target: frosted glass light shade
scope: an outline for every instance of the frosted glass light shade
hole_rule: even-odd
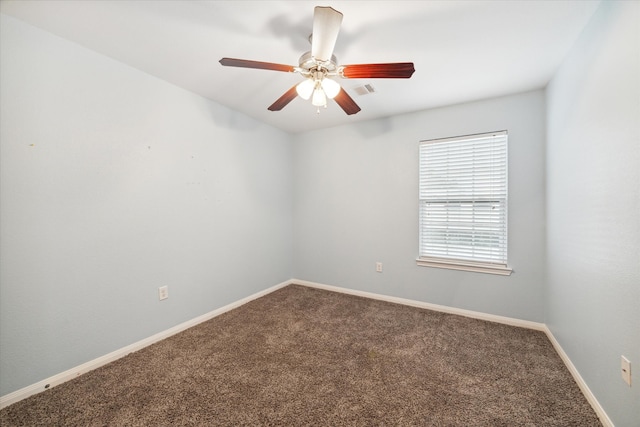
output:
[[[321,84],[323,89],[325,93],[328,98],[332,99],[336,96],[337,96],[340,91],[341,88],[339,84],[334,80],[328,78],[324,78]]]
[[[322,88],[318,87],[313,91],[312,104],[313,105],[318,107],[327,105],[326,104],[326,97],[325,93]]]
[[[299,96],[304,99],[307,100],[310,98],[315,86],[314,81],[311,79],[306,79],[296,86],[296,90]]]

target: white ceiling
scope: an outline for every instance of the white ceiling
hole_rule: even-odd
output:
[[[292,133],[542,88],[546,85],[598,5],[599,1],[338,1],[327,2],[307,1],[17,1],[3,0],[0,4],[2,13],[10,15],[262,121]],[[222,56],[295,65],[302,54],[310,49],[309,38],[315,5],[331,6],[345,14],[334,53],[342,64],[414,61],[416,71],[411,79],[356,79],[340,81],[363,110],[349,117],[333,101],[318,115],[310,102],[297,98],[280,112],[270,112],[266,108],[302,78],[296,74],[263,70],[223,67],[218,62]],[[358,96],[353,89],[364,84],[372,84],[377,93]]]

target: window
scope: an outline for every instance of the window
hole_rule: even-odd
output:
[[[489,133],[420,142],[419,185],[419,252],[418,265],[508,275],[512,272],[507,266],[507,131]]]

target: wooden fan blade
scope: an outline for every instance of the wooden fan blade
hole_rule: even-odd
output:
[[[339,106],[344,110],[347,115],[357,114],[361,109],[355,102],[347,93],[342,87],[339,93],[334,99]]]
[[[363,64],[347,65],[343,66],[342,76],[346,78],[410,78],[415,71],[414,64],[411,62],[406,62],[402,63],[392,63],[370,64]]]
[[[295,85],[286,92],[277,100],[270,106],[269,105],[268,110],[273,111],[280,111],[294,99],[297,97],[297,93],[296,89],[297,85]]]
[[[294,66],[287,65],[274,63],[248,60],[232,58],[222,58],[219,62],[224,66],[241,67],[245,68],[262,69],[278,71],[289,72],[294,72]]]
[[[312,46],[311,53],[314,58],[319,61],[329,61],[331,59],[340,28],[343,17],[342,13],[330,7],[322,7],[318,6],[314,8],[314,18],[312,34]]]

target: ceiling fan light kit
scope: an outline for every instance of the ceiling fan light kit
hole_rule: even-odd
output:
[[[328,78],[326,78],[321,81],[321,85],[328,98],[332,99],[336,97],[339,92],[341,87],[340,86],[336,81]]]
[[[326,95],[323,90],[319,87],[317,87],[314,91],[312,99],[312,105],[316,106],[316,107],[322,107],[320,106],[326,107],[327,98]],[[319,112],[319,108],[318,108],[318,112]]]
[[[306,100],[310,99],[310,98],[316,87],[314,80],[310,79],[306,79],[296,86],[297,93],[302,99]]]
[[[231,58],[222,58],[219,62],[224,66],[262,69],[285,72],[294,72],[304,76],[305,80],[291,88],[269,107],[269,111],[279,111],[298,96],[305,100],[311,99],[312,105],[318,108],[327,106],[327,99],[332,99],[349,115],[359,112],[360,108],[334,78],[410,78],[415,70],[412,62],[396,63],[362,64],[339,66],[333,52],[342,21],[344,15],[330,7],[319,7],[314,8],[313,32],[311,38],[312,49],[301,56],[297,67],[288,65]]]

